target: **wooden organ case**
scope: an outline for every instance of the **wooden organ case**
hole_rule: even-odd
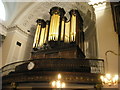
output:
[[[46,23],[43,19],[39,19],[35,22],[37,22],[37,28],[35,34],[33,46],[32,56],[31,57],[32,59],[49,58],[85,58],[84,51],[84,38],[83,25],[83,21],[78,11],[78,10],[73,9],[69,12],[70,16],[70,20],[67,20],[66,16],[65,18],[65,12],[63,8],[58,7],[54,7],[50,9],[50,21],[46,21]]]
[[[44,21],[43,19],[39,19],[35,22],[37,22],[37,26],[34,38],[33,47],[30,60],[23,61],[17,62],[19,63],[14,63],[7,65],[3,68],[4,73],[5,72],[5,76],[3,78],[3,87],[9,87],[10,85],[14,85],[14,87],[30,86],[30,89],[32,86],[32,90],[36,85],[37,89],[38,87],[42,88],[47,86],[48,88],[52,87],[49,84],[55,79],[55,75],[59,73],[61,73],[63,77],[62,79],[66,84],[67,82],[67,88],[71,87],[71,85],[72,85],[78,88],[78,84],[85,85],[94,85],[94,86],[101,83],[100,78],[100,70],[103,71],[104,63],[103,65],[103,60],[95,59],[89,59],[85,58],[84,51],[84,38],[83,25],[83,21],[78,11],[74,9],[69,12],[70,16],[70,20],[67,20],[64,9],[59,7],[52,7],[50,11],[50,16],[51,14],[50,20]],[[9,73],[7,76],[5,71],[9,71]]]

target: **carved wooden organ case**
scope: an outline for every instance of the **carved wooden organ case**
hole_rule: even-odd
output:
[[[85,57],[84,52],[84,38],[83,25],[83,21],[81,16],[80,15],[78,10],[74,9],[73,9],[69,12],[70,16],[70,20],[67,20],[66,16],[65,18],[65,10],[63,8],[59,7],[54,7],[50,9],[50,22],[48,19],[46,22],[42,19],[39,19],[35,22],[37,22],[37,28],[35,34],[33,46],[32,57],[32,59],[47,58],[83,58]]]

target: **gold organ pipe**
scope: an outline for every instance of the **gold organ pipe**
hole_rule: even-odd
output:
[[[50,26],[49,37],[49,41],[52,40],[53,40],[53,36],[52,36],[54,24],[53,21],[53,17],[51,17],[51,21],[50,24],[51,22]]]
[[[44,43],[45,32],[45,28],[42,28],[41,31],[40,39],[39,43],[39,47],[41,47]]]
[[[57,14],[53,14],[51,17],[50,27],[49,36],[49,41],[52,40],[57,41],[58,40],[59,32],[60,18],[61,17]]]
[[[55,25],[54,28],[55,26],[54,30],[53,35],[54,33],[55,41],[59,40],[58,39],[59,31],[60,20],[60,16],[59,15],[55,15],[55,22],[54,20]]]
[[[64,41],[67,43],[71,42],[70,41],[70,22],[71,21],[65,23],[65,37],[64,35],[65,39]]]
[[[33,48],[37,48],[39,43],[39,37],[41,28],[41,24],[38,24],[37,27],[35,34],[33,46]]]
[[[76,15],[72,15],[71,20],[71,27],[70,40],[71,42],[75,42],[76,38]]]
[[[63,18],[61,26],[61,35],[60,40],[63,41],[64,41],[64,34],[65,30],[64,32],[65,28],[65,22]]]
[[[46,24],[45,33],[44,39],[44,43],[48,42],[47,41],[48,33],[49,29],[49,25],[47,24]]]

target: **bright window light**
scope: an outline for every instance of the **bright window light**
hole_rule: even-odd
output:
[[[1,20],[5,20],[5,10],[2,0],[0,0],[0,10],[1,14],[0,12],[0,18]]]

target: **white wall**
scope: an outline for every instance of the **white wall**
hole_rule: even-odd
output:
[[[7,32],[7,28],[2,24],[2,21],[0,21],[0,34],[6,36]],[[0,36],[0,44],[1,42],[0,48],[0,67],[2,67],[2,47],[3,45],[4,39],[2,43],[1,40],[2,40],[2,36]]]
[[[30,51],[31,52],[33,40],[31,36],[27,35],[19,30],[19,28],[15,27],[13,28],[11,28],[7,34],[7,36],[3,44],[3,52],[2,50],[3,54],[2,57],[4,58],[2,59],[3,61],[2,65],[4,66],[4,65],[18,61],[26,60],[30,58],[30,53],[31,55]],[[21,46],[16,45],[17,41],[21,43]]]
[[[115,31],[114,28],[113,19],[110,5],[109,4],[108,2],[106,9],[100,9],[100,7],[98,11],[98,7],[95,12],[96,16],[96,26],[98,46],[98,56],[101,60],[101,58],[105,60],[105,62],[106,68],[105,66],[106,74],[107,72],[112,74],[115,75],[113,74],[118,74],[118,56],[113,54],[114,53],[109,52],[107,55],[107,61],[106,61],[106,60],[105,55],[106,51],[110,50],[118,54],[118,36]],[[108,61],[108,66],[106,64]],[[108,71],[107,69],[108,68]]]

